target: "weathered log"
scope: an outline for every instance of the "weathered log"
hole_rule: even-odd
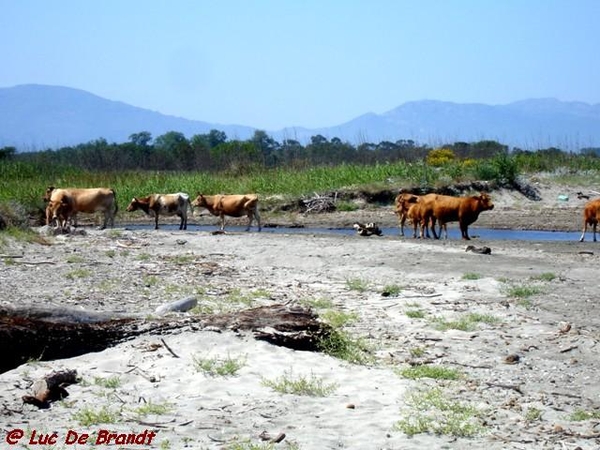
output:
[[[98,313],[60,308],[18,308],[0,307],[0,341],[4,345],[0,357],[0,373],[10,370],[31,359],[46,360],[60,359],[99,351],[143,334],[161,334],[183,328],[228,330],[252,332],[257,339],[265,340],[273,344],[295,349],[318,351],[318,340],[329,334],[329,328],[310,310],[277,304],[224,314],[153,318],[113,313]]]
[[[32,389],[33,395],[27,395],[22,397],[23,403],[32,404],[41,409],[49,408],[51,402],[63,399],[69,395],[64,387],[77,382],[77,374],[76,370],[65,370],[63,371],[53,372],[43,378],[38,380],[33,384]]]

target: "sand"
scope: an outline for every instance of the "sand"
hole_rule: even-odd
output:
[[[21,257],[3,259],[0,265],[2,304],[66,306],[96,311],[117,311],[151,317],[158,306],[192,296],[198,300],[198,311],[228,311],[273,304],[311,306],[323,317],[332,314],[350,319],[342,329],[367,346],[369,361],[357,365],[322,353],[296,351],[259,341],[249,334],[189,327],[164,335],[147,335],[99,352],[57,361],[32,361],[0,375],[1,448],[37,448],[36,441],[55,432],[56,448],[104,448],[109,431],[119,443],[131,434],[142,443],[121,446],[129,448],[435,449],[439,448],[514,449],[591,449],[600,446],[599,420],[591,417],[600,407],[598,301],[598,243],[472,240],[474,246],[492,248],[491,256],[467,252],[464,240],[422,241],[391,235],[365,237],[318,234],[282,234],[233,232],[221,235],[195,231],[193,224],[188,231],[141,230],[85,228],[85,234],[50,236],[51,246],[8,241],[0,253]],[[579,229],[582,202],[559,203],[554,191],[540,204],[505,195],[496,196],[497,209],[483,214],[477,224],[508,223],[517,216],[541,229],[549,216],[573,222],[570,229]],[[29,393],[33,382],[51,371],[75,368],[82,381],[67,387],[70,396],[43,410],[22,403],[21,397]],[[326,388],[323,397],[279,392],[269,385],[281,381],[303,381]],[[341,225],[362,216],[350,214],[274,217],[272,221],[317,224],[321,221]],[[241,367],[231,376],[211,375],[198,368],[200,360],[237,361]],[[405,378],[406,369],[423,366],[449,369],[458,379]],[[362,218],[379,217],[394,222],[390,207],[363,211]],[[105,423],[83,420],[106,411]],[[285,436],[277,445],[261,438],[274,438],[284,432]],[[196,222],[215,224],[214,218],[195,218]],[[66,445],[79,437],[80,445]],[[467,330],[454,329],[461,322]]]

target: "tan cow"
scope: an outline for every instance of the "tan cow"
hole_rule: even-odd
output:
[[[410,207],[416,203],[419,199],[419,196],[410,193],[402,192],[395,198],[395,213],[398,217],[400,229],[400,235],[404,237],[404,227]]]
[[[155,220],[155,229],[158,229],[159,215],[171,216],[176,215],[181,218],[179,230],[187,230],[187,212],[190,207],[189,195],[185,193],[176,193],[174,194],[152,194],[145,197],[138,198],[134,197],[127,208],[128,213],[142,209],[148,216],[154,216]]]
[[[258,231],[261,231],[261,226],[260,217],[258,209],[258,196],[254,194],[240,195],[204,195],[199,193],[196,198],[191,202],[192,207],[206,208],[212,215],[219,216],[221,220],[221,231],[224,231],[225,216],[236,217],[248,216],[249,222],[246,231],[249,231],[254,217],[256,217],[258,227]]]
[[[423,218],[426,223],[432,220],[432,232],[435,238],[441,237],[441,230],[444,229],[446,240],[447,238],[447,222],[459,221],[462,238],[466,240],[470,240],[468,233],[468,226],[476,221],[480,213],[487,210],[492,210],[494,206],[488,194],[484,193],[480,193],[479,195],[467,197],[457,197],[442,195],[430,194],[421,200],[424,202],[423,209]],[[435,224],[436,220],[439,224],[439,237],[435,230]]]
[[[407,213],[407,218],[411,221],[413,228],[413,238],[417,238],[417,229],[419,229],[419,238],[430,237],[429,229],[424,219],[423,209],[424,203],[420,201],[419,202],[412,204]]]
[[[109,223],[112,228],[114,225],[114,218],[118,209],[115,190],[108,188],[72,188],[62,189],[49,187],[44,196],[44,200],[47,201],[46,216],[48,226],[52,221],[57,220],[57,226],[65,228],[71,219],[73,223],[73,226],[77,226],[77,213],[86,213],[90,214],[100,212],[104,213],[104,219],[101,229],[104,229]]]
[[[600,199],[593,199],[585,204],[583,215],[583,227],[582,234],[579,241],[583,243],[587,230],[587,226],[590,225],[592,226],[593,236],[593,241],[596,242],[597,241],[596,237],[597,225],[600,220]]]

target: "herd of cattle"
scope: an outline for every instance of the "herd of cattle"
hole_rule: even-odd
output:
[[[155,218],[155,229],[158,229],[159,216],[178,216],[180,220],[179,230],[187,230],[187,216],[188,210],[194,207],[205,208],[213,215],[220,217],[221,221],[221,230],[224,230],[225,216],[238,217],[248,216],[248,231],[255,217],[260,232],[261,227],[257,195],[207,195],[199,194],[191,203],[188,194],[182,193],[174,194],[152,194],[145,197],[133,198],[127,208],[129,212],[140,210]],[[101,228],[105,229],[109,225],[114,227],[114,218],[118,209],[115,190],[107,188],[75,188],[61,189],[53,187],[48,187],[43,198],[46,205],[46,225],[56,224],[56,226],[64,229],[70,224],[77,227],[77,214],[103,212],[104,220]]]
[[[411,193],[401,192],[395,199],[395,212],[398,216],[401,236],[404,236],[404,229],[407,218],[413,225],[413,237],[426,238],[432,237],[439,239],[443,230],[447,240],[447,222],[458,222],[462,238],[469,241],[468,227],[477,220],[481,212],[491,210],[495,207],[487,193],[472,196],[458,197],[437,194],[415,195]],[[188,194],[182,193],[173,194],[153,194],[143,197],[134,197],[126,209],[130,212],[140,210],[154,218],[155,229],[158,229],[159,216],[178,216],[180,220],[179,230],[187,230],[187,209],[198,208],[206,208],[212,215],[220,217],[222,232],[225,225],[225,217],[248,217],[247,232],[255,218],[260,232],[261,224],[258,203],[258,196],[254,194],[240,195],[207,195],[199,194],[191,203]],[[65,228],[70,224],[77,227],[77,214],[102,212],[104,216],[102,227],[114,226],[114,218],[118,209],[115,190],[108,188],[62,188],[48,187],[43,198],[46,205],[46,225],[55,223],[57,227]],[[583,229],[580,241],[583,242],[588,225],[592,226],[594,242],[596,239],[596,230],[600,217],[600,198],[586,202],[583,215]],[[438,231],[434,230],[438,224]]]

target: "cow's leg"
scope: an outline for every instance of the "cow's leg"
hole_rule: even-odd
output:
[[[220,214],[221,224],[220,230],[223,231],[224,231],[225,220],[225,216],[224,214]]]
[[[584,242],[585,234],[587,230],[587,220],[584,219],[583,228],[582,230],[582,234],[579,240],[579,242]]]
[[[159,226],[158,228],[159,215],[157,211],[155,213],[155,230],[158,230]]]
[[[440,239],[442,234],[438,234],[435,229],[436,223],[433,219],[430,225],[431,233],[433,237],[433,239]],[[440,233],[441,233],[441,227],[440,229]]]
[[[260,233],[261,229],[261,224],[259,212],[257,207],[254,208],[249,210],[248,211],[249,223],[246,231],[249,231],[252,223],[253,219],[256,218],[258,230]]]
[[[110,213],[108,209],[103,212],[104,218],[102,226],[99,228],[102,230],[106,229],[108,223],[110,218]]]
[[[400,217],[400,236],[404,236],[404,227],[406,219],[406,215],[405,214],[401,214]]]
[[[594,222],[593,225],[593,241],[595,242],[597,241],[596,236],[597,226],[597,222]]]
[[[468,235],[468,226],[460,224],[462,225],[460,225],[462,237],[465,240],[470,240],[470,238]]]
[[[180,216],[181,217],[180,230],[187,230],[187,211],[183,211]]]

